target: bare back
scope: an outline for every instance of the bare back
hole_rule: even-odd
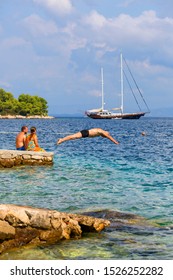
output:
[[[100,128],[92,128],[94,129],[90,129],[89,132],[89,137],[94,137],[101,136],[105,137],[105,132],[107,131],[105,131]]]
[[[107,138],[113,142],[113,143],[118,144],[120,143],[117,141],[111,136],[109,132],[104,130],[100,128],[92,128],[94,129],[90,129],[89,132],[89,137],[94,137],[101,136],[105,138]]]
[[[20,148],[24,146],[26,138],[26,137],[24,132],[20,132],[16,137],[16,148]]]

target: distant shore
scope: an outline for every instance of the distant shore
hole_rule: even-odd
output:
[[[52,116],[48,116],[34,115],[26,116],[18,115],[0,115],[0,119],[51,119],[56,118]]]

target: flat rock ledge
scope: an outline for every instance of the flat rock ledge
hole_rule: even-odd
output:
[[[52,152],[38,152],[28,151],[8,150],[0,150],[0,168],[10,168],[15,166],[24,165],[52,165],[53,163],[53,157],[54,153]]]
[[[82,237],[82,233],[87,232],[100,232],[106,227],[110,225],[110,223],[108,220],[82,215],[59,212],[55,210],[35,208],[30,207],[26,206],[22,206],[7,204],[0,204],[0,254],[10,249],[22,246],[28,244],[38,245],[43,244],[53,244],[63,239],[80,238]]]

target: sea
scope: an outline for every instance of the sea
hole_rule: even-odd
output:
[[[83,116],[82,118],[29,119],[0,119],[0,149],[15,149],[15,137],[23,125],[36,126],[39,143],[45,150],[54,152],[54,164],[50,166],[23,166],[12,168],[0,169],[0,204],[13,204],[44,208],[70,213],[86,214],[111,220],[111,225],[99,233],[84,233],[81,239],[74,239],[61,241],[53,245],[37,246],[27,246],[14,249],[4,253],[0,256],[0,260],[125,260],[173,260],[173,118],[151,118],[143,117],[138,120],[94,120]],[[58,139],[81,130],[99,127],[109,132],[120,144],[116,145],[108,139],[100,137],[92,138],[86,138],[65,142],[60,145],[55,145]],[[141,132],[145,132],[144,137]]]

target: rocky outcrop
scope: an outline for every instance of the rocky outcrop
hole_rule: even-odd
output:
[[[52,165],[53,163],[53,157],[54,153],[52,152],[38,152],[28,151],[8,150],[0,150],[0,168],[4,168],[5,167],[9,168],[20,165]]]
[[[39,245],[40,244],[54,243],[60,240],[64,239],[77,238],[81,238],[83,232],[99,232],[106,227],[110,225],[110,221],[106,220],[83,215],[71,214],[60,212],[54,210],[34,208],[26,206],[22,206],[6,204],[0,204],[0,253],[1,253],[9,249],[29,244]]]

